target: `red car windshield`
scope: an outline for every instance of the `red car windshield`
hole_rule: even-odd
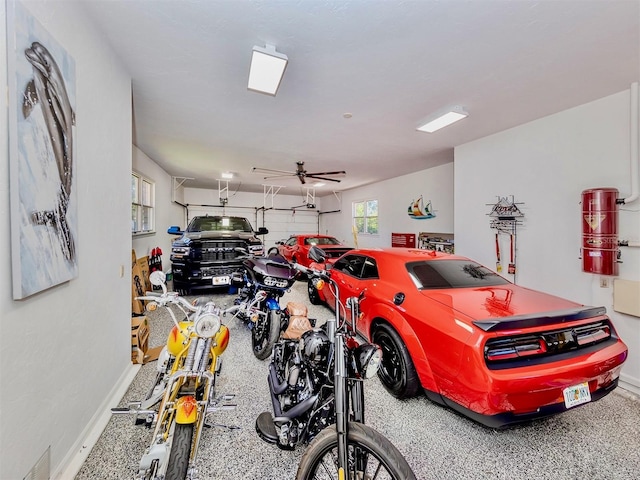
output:
[[[419,289],[438,289],[481,287],[509,284],[508,281],[494,272],[479,264],[470,260],[442,260],[438,261],[424,261],[407,263],[406,268]]]
[[[332,237],[311,237],[304,240],[305,245],[340,245],[340,242],[336,239]]]

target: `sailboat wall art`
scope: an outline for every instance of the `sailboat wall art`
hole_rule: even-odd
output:
[[[422,195],[416,200],[411,202],[407,210],[408,216],[414,219],[428,219],[433,218],[436,216],[433,212],[431,201],[429,201],[425,206]]]

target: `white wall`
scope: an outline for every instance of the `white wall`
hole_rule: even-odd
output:
[[[379,234],[375,235],[359,234],[357,239],[358,247],[391,247],[391,233],[416,233],[423,232],[454,233],[453,174],[453,162],[414,173],[394,178],[373,184],[341,192],[338,199],[333,195],[323,197],[322,210],[327,211],[341,210],[336,213],[321,214],[321,233],[328,232],[349,245],[356,246],[352,230],[352,203],[366,200],[378,199],[379,215]],[[407,215],[407,207],[422,194],[425,204],[431,200],[436,217],[430,219],[416,220]]]
[[[20,301],[12,300],[11,286],[9,168],[7,159],[0,170],[0,243],[3,247],[0,264],[0,479],[22,479],[50,445],[52,473],[56,471],[74,448],[82,446],[76,443],[99,410],[114,387],[131,367],[130,358],[130,262],[131,238],[128,219],[130,215],[131,129],[131,81],[119,61],[74,2],[29,2],[25,5],[76,61],[76,138],[77,170],[73,178],[77,185],[78,221],[77,249],[79,273],[76,279]],[[5,0],[0,7],[0,91],[7,92],[7,76]],[[0,146],[6,157],[8,150],[7,97],[0,95]]]
[[[494,231],[489,228],[489,213],[498,196],[513,195],[525,215],[522,226],[517,229],[517,283],[586,304],[606,306],[620,335],[629,347],[629,355],[620,380],[630,389],[640,393],[640,318],[613,312],[611,277],[607,288],[600,288],[600,276],[582,272],[580,256],[581,238],[581,192],[588,188],[615,187],[620,191],[620,197],[630,196],[630,94],[629,90],[457,147],[455,151],[455,228],[456,252],[473,258],[490,267],[496,264]],[[619,217],[619,239],[640,240],[640,201],[621,207]],[[640,281],[640,248],[623,248],[618,278]]]
[[[132,246],[138,258],[149,255],[153,248],[160,247],[163,253],[162,258],[164,272],[169,270],[169,259],[171,247],[171,243],[175,236],[167,234],[167,229],[173,225],[184,225],[184,208],[172,201],[173,182],[171,176],[167,173],[135,145],[133,149],[132,170],[155,182],[155,233],[135,236],[132,241]]]

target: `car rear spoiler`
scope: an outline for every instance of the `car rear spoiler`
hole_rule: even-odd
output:
[[[536,327],[542,327],[548,325],[606,315],[606,307],[579,307],[579,308],[534,314],[518,315],[514,316],[473,321],[473,324],[484,331],[496,331]]]

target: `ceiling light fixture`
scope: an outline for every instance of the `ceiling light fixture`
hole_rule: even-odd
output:
[[[423,132],[432,133],[468,116],[468,113],[460,106],[454,106],[443,112],[442,111],[425,119],[417,129],[418,130]]]
[[[288,63],[288,57],[282,53],[276,52],[275,46],[267,44],[263,47],[254,46],[253,49],[248,84],[248,89],[250,90],[275,96],[280,85],[285,70]]]
[[[325,185],[326,184],[322,182],[318,182],[314,184],[313,183],[313,187],[321,187]]]
[[[227,172],[223,172],[221,175],[223,179],[232,179],[234,175],[232,174],[234,173]]]

